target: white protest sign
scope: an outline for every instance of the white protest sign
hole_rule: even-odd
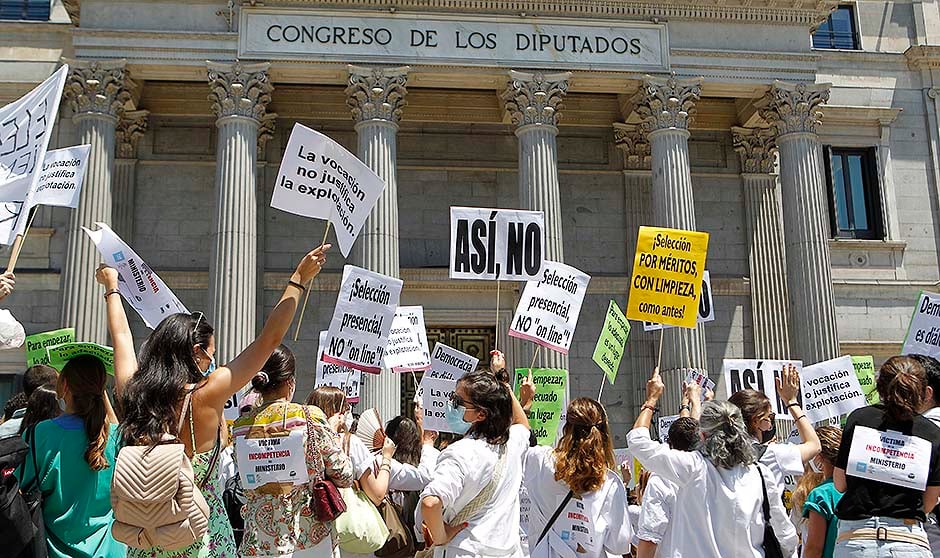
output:
[[[715,320],[713,297],[710,281],[710,275],[708,270],[703,271],[702,288],[702,292],[698,311],[697,324],[707,323]],[[643,322],[643,327],[645,332],[656,331],[663,329],[669,329],[677,326],[659,324],[652,322]]]
[[[592,510],[587,509],[583,500],[577,496],[573,496],[569,501],[551,529],[569,548],[573,552],[579,554],[596,555],[600,553],[594,550],[596,529]],[[559,501],[555,504],[554,509],[560,504],[563,497],[559,497]]]
[[[764,393],[771,402],[773,411],[778,420],[793,420],[786,407],[786,403],[780,399],[776,391],[776,378],[780,377],[782,369],[787,365],[792,364],[798,372],[802,372],[802,361],[797,360],[793,361],[744,359],[725,359],[722,366],[724,382],[724,386],[727,391],[726,398],[743,389],[752,389]],[[798,394],[797,398],[802,404],[802,396]]]
[[[544,240],[544,214],[540,211],[531,211],[458,207],[450,207],[450,263],[449,277],[453,279],[502,280],[538,280],[543,266]]]
[[[347,264],[344,270],[339,294],[325,342],[322,358],[325,362],[357,369],[364,372],[376,374],[380,373],[386,345],[403,283],[401,280]]]
[[[223,409],[223,416],[225,421],[232,422],[238,419],[241,413],[241,400],[244,395],[244,388],[231,396],[225,403]]]
[[[428,370],[431,365],[423,315],[423,306],[398,306],[393,319],[388,342],[385,349],[384,366],[395,372],[414,372]]]
[[[463,434],[470,425],[463,422],[462,414],[458,414],[449,403],[450,396],[455,391],[458,380],[466,374],[474,371],[479,363],[479,359],[438,342],[432,351],[431,369],[423,375],[421,382],[422,406],[424,414],[424,428],[428,430]]]
[[[846,475],[873,480],[905,488],[921,491],[925,490],[929,471],[932,446],[930,442],[924,439],[891,431],[883,432],[865,426],[855,426],[846,469]]]
[[[98,231],[92,231],[84,227],[81,228],[93,241],[105,264],[116,269],[119,275],[118,289],[123,297],[139,314],[147,327],[152,329],[168,316],[175,313],[190,313],[184,305],[148,265],[115,233],[106,224],[98,222]]]
[[[801,386],[803,401],[803,409],[811,423],[815,423],[849,413],[868,404],[856,374],[851,355],[843,357],[804,367],[801,373]]]
[[[472,356],[441,343],[436,343],[432,354],[430,370],[424,374],[424,378],[442,379],[454,381],[455,382],[465,375],[476,370],[479,360]]]
[[[714,393],[716,386],[715,382],[710,379],[705,372],[694,369],[688,369],[684,381],[687,384],[695,383],[701,386],[701,402],[705,400],[707,391],[710,390]]]
[[[315,388],[326,386],[334,387],[341,390],[345,393],[347,401],[352,404],[358,403],[360,398],[360,389],[362,381],[362,371],[334,364],[324,362],[322,359],[325,341],[327,337],[328,331],[320,331],[319,336],[319,344],[315,380]]]
[[[901,354],[920,354],[940,358],[940,294],[922,292],[912,315],[903,349]]]
[[[385,183],[374,171],[339,144],[325,135],[297,123],[292,130],[276,179],[271,207],[293,214],[330,221],[334,226],[335,232],[342,254],[347,257],[366,219],[385,187]]]
[[[25,230],[27,219],[18,219],[23,212],[24,202],[20,201],[18,202],[0,202],[0,244],[7,245],[13,244],[18,230]],[[25,216],[28,217],[28,210]]]
[[[257,488],[268,483],[289,483],[295,485],[305,484],[309,480],[308,471],[306,466],[305,445],[306,429],[294,429],[286,436],[251,438],[240,436],[236,438],[236,455],[243,488],[247,490]]]
[[[659,442],[668,443],[668,437],[669,429],[674,422],[681,416],[679,415],[673,415],[669,416],[661,416],[657,418],[658,433]]]
[[[77,208],[79,201],[81,189],[91,146],[86,144],[66,148],[48,151],[43,162],[42,169],[35,189],[31,193],[28,202],[29,206],[44,205]]]
[[[524,289],[508,332],[509,336],[525,339],[564,354],[568,354],[590,277],[573,267],[561,263],[546,260],[540,277],[536,280],[528,281]]]

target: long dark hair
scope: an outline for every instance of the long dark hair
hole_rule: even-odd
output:
[[[42,421],[58,417],[61,413],[58,403],[54,384],[46,384],[33,389],[32,395],[29,397],[24,416],[19,428],[19,435],[25,432]]]
[[[402,463],[406,463],[417,467],[420,461],[422,446],[422,442],[420,432],[416,423],[409,418],[402,416],[397,416],[389,421],[385,428],[385,433],[396,443],[396,449],[393,458]]]
[[[772,407],[770,400],[764,393],[751,389],[744,389],[733,394],[728,401],[736,406],[740,409],[745,426],[749,434],[760,439],[761,435],[756,423],[756,419],[761,415],[771,411]]]
[[[104,365],[100,359],[90,355],[79,355],[69,360],[63,368],[59,376],[59,381],[65,383],[72,398],[74,414],[82,419],[87,437],[89,441],[84,457],[90,468],[96,471],[106,469],[109,465],[104,455],[109,433],[109,425],[106,420],[105,392],[106,380],[106,373]]]
[[[193,350],[195,344],[207,350],[214,331],[203,314],[198,312],[194,314],[174,314],[165,318],[151,334],[141,349],[138,370],[125,386],[121,399],[121,407],[123,411],[122,438],[125,445],[155,445],[160,442],[164,433],[177,434],[179,416],[177,407],[185,395],[185,385],[200,383],[204,378],[194,359]]]
[[[926,389],[928,385],[925,369],[917,360],[903,356],[894,356],[886,361],[881,367],[876,382],[876,387],[883,405],[888,415],[893,419],[899,421],[911,421],[926,401]]]
[[[474,422],[465,435],[472,438],[481,438],[494,445],[503,445],[509,440],[509,429],[512,423],[512,399],[507,385],[500,382],[492,372],[480,370],[464,376],[458,381],[458,385],[463,385],[469,398],[467,402],[485,413],[486,417],[482,421]]]

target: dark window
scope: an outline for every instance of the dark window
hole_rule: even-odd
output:
[[[879,190],[877,155],[875,148],[852,149],[838,148],[828,148],[827,164],[829,188],[830,214],[833,236],[838,238],[883,239],[882,218]]]
[[[823,49],[859,50],[859,42],[855,22],[855,11],[854,6],[840,6],[828,16],[826,22],[820,25],[812,37],[812,48]]]
[[[50,16],[51,0],[0,0],[0,20],[19,20],[48,21]]]

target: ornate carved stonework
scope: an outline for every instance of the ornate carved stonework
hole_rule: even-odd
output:
[[[623,152],[625,168],[631,170],[651,170],[651,147],[647,134],[640,126],[618,123],[614,123],[614,136],[616,147]]]
[[[277,114],[273,113],[266,113],[260,123],[257,145],[257,159],[262,160],[264,156],[264,151],[267,141],[273,138],[276,128],[276,122]]]
[[[384,68],[380,67],[365,67],[348,65],[349,79],[345,92],[347,96],[347,105],[350,109],[354,120],[360,122],[371,120],[386,120],[396,123],[400,121],[402,110],[407,104],[405,97],[407,93],[406,85],[409,67]]]
[[[270,102],[273,86],[267,78],[268,63],[256,63],[244,64],[237,61],[233,64],[225,63],[207,62],[207,73],[210,90],[208,97],[213,113],[219,118],[237,116],[256,119],[259,123],[264,121],[267,106]]]
[[[145,110],[137,110],[135,111],[125,111],[122,117],[118,122],[116,129],[116,154],[117,158],[132,159],[136,158],[137,146],[139,140],[146,132],[149,126],[149,111]]]
[[[544,73],[529,73],[510,70],[510,79],[507,88],[501,96],[505,103],[505,108],[514,124],[520,126],[535,124],[557,126],[563,107],[563,101],[568,89],[568,81],[571,76],[570,72],[544,74]]]
[[[80,23],[80,4],[79,0],[63,0],[62,4],[70,18],[73,25],[78,27]]]
[[[642,118],[642,126],[647,133],[656,130],[673,128],[687,130],[695,114],[695,103],[701,95],[702,78],[690,79],[678,79],[674,74],[667,78],[661,78],[646,76],[640,89],[635,96],[637,114]]]
[[[756,104],[761,116],[775,129],[778,136],[790,133],[816,133],[822,114],[818,107],[829,100],[830,90],[830,84],[787,83],[775,81],[767,95]]]
[[[773,128],[747,128],[733,127],[732,132],[734,149],[739,153],[741,160],[742,172],[749,174],[769,174],[775,171],[776,136]]]
[[[135,85],[125,69],[126,60],[98,61],[63,59],[70,67],[69,74],[65,85],[64,96],[74,114],[91,113],[98,113],[120,118],[125,109],[125,105],[131,98],[131,90]]]

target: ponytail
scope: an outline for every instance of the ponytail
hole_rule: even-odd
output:
[[[63,368],[59,381],[65,383],[72,398],[75,415],[82,419],[87,437],[89,441],[84,457],[90,468],[95,471],[100,471],[110,467],[105,455],[109,432],[105,402],[105,379],[106,375],[103,363],[98,358],[88,355],[79,355],[69,360]]]
[[[882,402],[889,417],[897,421],[910,421],[918,414],[926,399],[927,378],[923,366],[917,361],[909,357],[896,356],[889,359],[881,366],[876,382],[876,387]]]
[[[606,412],[601,404],[589,398],[577,398],[569,404],[562,438],[554,451],[555,463],[555,480],[565,483],[576,494],[580,495],[596,491],[602,487],[606,478],[606,470],[614,468],[614,458]]]

